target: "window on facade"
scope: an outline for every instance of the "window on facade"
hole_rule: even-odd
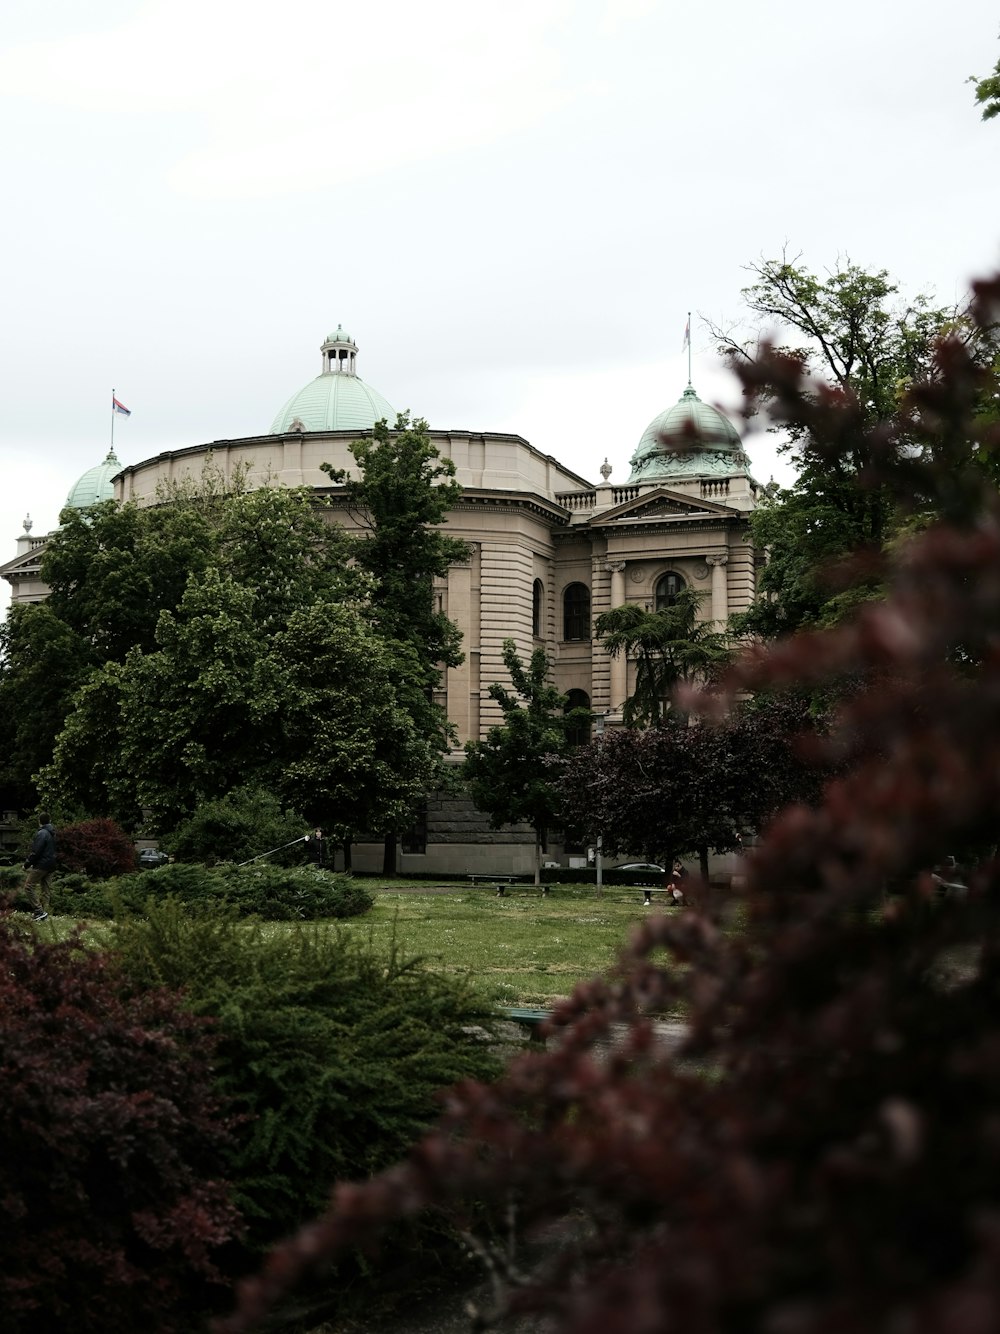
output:
[[[581,746],[589,743],[591,732],[591,724],[589,719],[570,727],[567,731],[567,742],[573,746]],[[580,689],[571,689],[567,694],[567,701],[564,712],[568,713],[575,709],[590,709],[590,696],[584,691]]]
[[[533,584],[532,599],[532,633],[535,638],[541,637],[543,586],[541,580],[536,579]]]
[[[684,579],[673,571],[663,575],[657,583],[655,593],[655,609],[659,612],[671,606],[676,600],[678,594],[685,585]]]
[[[580,582],[569,585],[565,590],[563,599],[564,603],[564,640],[587,640],[591,638],[590,617],[590,589]]]
[[[401,844],[403,853],[416,854],[425,854],[427,850],[427,804],[423,804],[412,814],[410,827],[402,833]]]

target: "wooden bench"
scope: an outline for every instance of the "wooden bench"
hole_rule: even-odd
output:
[[[505,885],[518,883],[522,879],[519,875],[511,873],[507,874],[468,873],[467,878],[474,886],[481,883],[491,884],[495,886],[497,896],[505,896]],[[548,886],[543,884],[541,887],[543,896],[548,894]]]

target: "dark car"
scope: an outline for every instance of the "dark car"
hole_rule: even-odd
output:
[[[139,867],[145,869],[158,867],[169,862],[169,855],[159,849],[147,848],[141,850],[138,855]]]
[[[665,868],[657,864],[637,862],[626,864],[613,868],[616,872],[633,873],[656,874],[665,875]]]

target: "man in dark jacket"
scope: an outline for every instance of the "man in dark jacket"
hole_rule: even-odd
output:
[[[32,905],[35,921],[42,921],[49,916],[44,904],[48,899],[49,881],[56,864],[56,834],[47,812],[41,812],[38,817],[39,827],[33,839],[29,855],[24,864],[28,873],[23,888]]]

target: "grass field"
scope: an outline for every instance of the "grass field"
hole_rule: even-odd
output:
[[[376,901],[372,912],[336,923],[336,929],[370,938],[387,948],[394,935],[405,956],[421,958],[431,968],[454,974],[468,974],[485,1000],[501,1005],[547,1006],[571,993],[577,982],[608,971],[628,939],[631,928],[656,908],[644,908],[641,887],[605,887],[599,897],[593,885],[557,885],[545,897],[531,884],[510,885],[501,898],[488,886],[474,889],[459,885],[435,892],[420,884],[366,878],[364,884]],[[54,915],[43,926],[43,934],[56,938],[66,935],[74,927],[72,918]],[[108,928],[96,921],[87,925],[86,936],[99,944]],[[267,932],[295,930],[292,923],[267,922]]]
[[[606,888],[598,898],[594,886],[556,885],[544,898],[534,886],[514,885],[500,898],[489,889],[452,889],[442,893],[370,885],[376,901],[372,914],[342,924],[347,930],[369,934],[378,942],[388,942],[394,934],[406,953],[424,958],[429,966],[453,973],[468,973],[485,998],[502,1005],[543,1006],[569,994],[578,981],[606,971],[613,964],[632,927],[652,910],[643,907],[641,888]]]

